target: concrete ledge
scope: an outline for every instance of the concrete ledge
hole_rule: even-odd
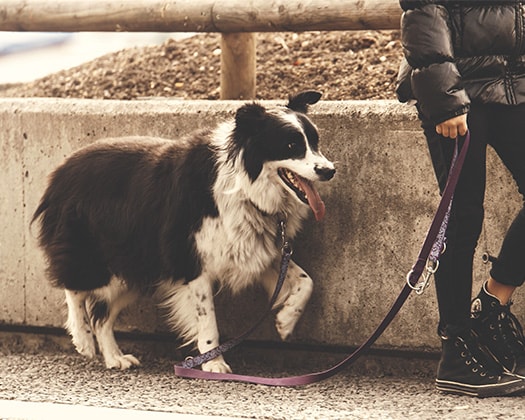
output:
[[[295,244],[295,258],[312,276],[316,284],[313,296],[293,339],[299,343],[357,346],[369,335],[384,316],[404,284],[406,274],[415,260],[439,199],[437,188],[425,143],[414,109],[391,101],[346,101],[342,102],[323,102],[312,107],[311,115],[320,129],[324,153],[338,163],[338,173],[332,182],[319,188],[327,206],[327,217],[321,224],[311,220]],[[196,128],[210,125],[234,113],[240,103],[231,101],[177,101],[173,100],[117,101],[46,99],[0,99],[1,154],[0,247],[0,324],[61,327],[65,319],[62,293],[50,287],[45,278],[43,257],[36,246],[35,235],[29,228],[29,220],[45,187],[48,174],[71,152],[102,137],[124,135],[152,135],[176,138]],[[430,288],[423,296],[412,295],[396,319],[379,340],[377,347],[415,350],[436,349],[439,345],[435,332],[437,314],[434,290]],[[506,229],[520,205],[520,198],[509,175],[491,150],[489,154],[489,174],[486,211],[487,220],[480,247],[480,254],[487,247],[495,253]],[[223,296],[218,296],[219,326],[224,336],[236,335],[250,325],[264,309],[265,298],[259,289],[234,298],[235,305],[226,305]],[[119,326],[122,331],[159,332],[166,331],[158,314],[145,300],[123,316]],[[269,319],[253,338],[261,340],[279,340]],[[475,270],[475,291],[489,272],[477,256]],[[516,307],[519,316],[525,316],[525,305]]]

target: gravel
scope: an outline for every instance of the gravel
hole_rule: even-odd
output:
[[[339,31],[335,32],[269,33],[257,33],[257,99],[273,99],[287,97],[292,93],[308,89],[315,89],[323,92],[323,100],[376,99],[395,99],[395,81],[402,54],[398,31]],[[126,49],[103,56],[74,68],[58,72],[32,82],[9,88],[0,93],[4,96],[116,99],[130,100],[148,97],[167,97],[183,99],[218,99],[220,78],[220,34],[200,34],[181,40],[170,39],[160,45]]]

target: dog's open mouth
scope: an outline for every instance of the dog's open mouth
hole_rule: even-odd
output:
[[[278,174],[284,182],[297,196],[304,203],[309,205],[312,210],[317,221],[323,220],[325,213],[325,205],[315,188],[312,182],[285,168],[278,168]]]

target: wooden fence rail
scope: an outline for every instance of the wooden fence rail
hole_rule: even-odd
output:
[[[160,32],[219,32],[223,34],[221,45],[223,56],[221,64],[221,99],[245,99],[255,97],[255,32],[350,30],[398,29],[401,12],[398,0],[170,0],[128,0],[124,1],[102,0],[1,0],[0,5],[0,31],[51,31],[70,32],[93,31]]]

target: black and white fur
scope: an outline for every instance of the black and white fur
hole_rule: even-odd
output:
[[[68,310],[66,327],[78,352],[90,358],[96,355],[95,337],[107,367],[125,369],[140,363],[132,354],[122,354],[114,338],[113,327],[119,312],[143,294],[152,294],[167,312],[168,324],[203,353],[218,345],[219,341],[213,298],[215,288],[226,286],[235,293],[258,281],[271,294],[277,280],[280,251],[276,238],[278,220],[286,219],[288,237],[293,239],[309,212],[308,202],[320,220],[324,213],[324,207],[311,182],[330,180],[335,172],[334,166],[319,150],[318,131],[306,115],[307,107],[320,99],[320,93],[308,91],[292,97],[287,105],[267,108],[257,103],[248,103],[239,108],[234,118],[210,130],[199,131],[180,141],[146,137],[129,137],[108,139],[96,142],[76,152],[55,170],[33,218],[41,220],[39,242],[47,256],[49,276],[54,285],[64,289]],[[276,328],[284,340],[291,334],[312,291],[312,280],[293,260],[277,305]],[[221,356],[203,365],[204,371],[231,372]]]

